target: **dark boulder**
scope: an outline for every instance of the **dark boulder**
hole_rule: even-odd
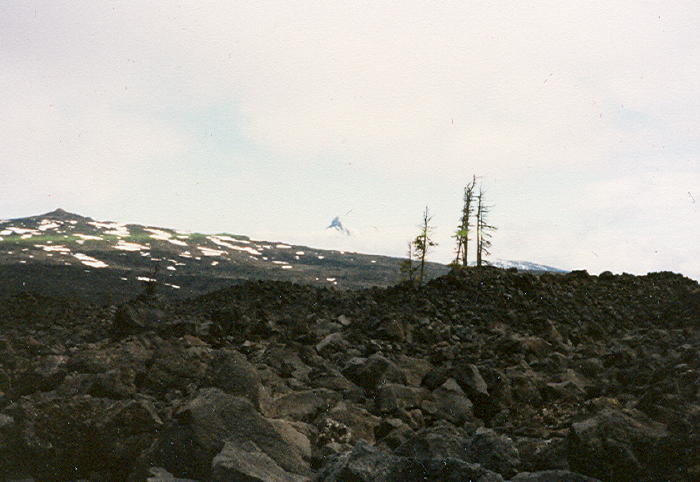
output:
[[[505,477],[512,477],[516,472],[516,468],[520,463],[520,459],[518,450],[512,439],[504,435],[497,433],[491,429],[479,428],[469,443],[468,454],[469,461],[479,463],[485,467],[501,474]]]
[[[218,482],[236,481],[255,482],[301,482],[309,479],[303,476],[290,473],[281,468],[269,455],[262,450],[252,441],[244,441],[238,444],[226,441],[222,449],[213,459],[210,480]]]
[[[32,361],[31,366],[19,374],[12,385],[12,391],[15,396],[27,395],[36,391],[49,391],[55,389],[63,380],[67,373],[66,368],[68,357],[63,355],[46,355]]]
[[[446,420],[458,426],[470,421],[474,421],[473,408],[473,404],[466,396],[463,390],[455,380],[450,378],[439,387],[432,392],[432,402],[434,409],[431,414],[434,418]],[[426,407],[424,404],[424,411]]]
[[[568,457],[571,469],[596,478],[607,480],[640,480],[650,475],[646,467],[658,465],[659,459],[663,457],[663,444],[668,436],[667,428],[662,424],[649,420],[640,412],[632,410],[621,410],[607,408],[580,422],[572,424],[568,438]],[[652,459],[649,454],[655,454]]]
[[[258,409],[260,405],[262,390],[261,377],[253,365],[248,362],[247,358],[235,350],[231,349],[222,349],[215,352],[210,363],[207,374],[207,378],[211,380],[211,385],[229,394],[246,398]]]
[[[393,482],[397,481],[416,482],[429,480],[460,481],[470,480],[477,482],[500,482],[504,479],[498,474],[492,472],[477,464],[470,464],[458,459],[446,458],[421,459],[410,457],[401,457],[384,452],[363,442],[356,444],[352,451],[332,457],[324,468],[317,476],[315,480],[319,482],[338,482],[345,481],[368,482]]]
[[[281,418],[293,420],[309,422],[316,418],[321,413],[326,412],[341,400],[341,395],[334,391],[323,388],[295,391],[284,395],[270,402],[265,411],[268,416],[275,418]]]
[[[342,371],[343,375],[359,386],[367,390],[374,390],[378,387],[386,383],[392,383],[406,384],[406,379],[405,375],[398,366],[386,358],[378,354],[374,354],[368,358],[354,358],[350,360]]]
[[[286,472],[290,472],[292,476],[308,474],[308,467],[298,448],[288,442],[279,434],[274,425],[259,414],[251,403],[246,399],[227,394],[217,388],[207,388],[201,390],[175,413],[172,421],[163,428],[157,443],[147,455],[141,465],[163,467],[177,476],[198,479],[206,479],[211,477],[212,459],[221,452],[227,441],[230,447],[237,447],[238,453],[246,452],[250,441]]]
[[[143,381],[147,388],[155,392],[166,392],[170,390],[185,390],[191,384],[199,386],[205,378],[211,357],[210,350],[205,347],[196,347],[190,346],[183,340],[163,340],[158,346],[153,356]]]
[[[408,410],[420,407],[422,401],[428,397],[429,393],[427,390],[395,383],[387,383],[378,388],[375,399],[377,408],[381,413],[393,413],[399,410]]]
[[[6,414],[14,421],[5,428],[0,428],[0,436],[10,448],[4,455],[4,466],[0,463],[0,476],[7,476],[6,469],[26,474],[41,480],[71,480],[83,478],[116,478],[125,480],[135,457],[152,444],[162,423],[154,407],[148,400],[126,401],[117,401],[85,395],[58,398],[50,394],[36,394],[30,397],[24,397],[6,409]]]
[[[428,459],[453,458],[468,461],[469,457],[469,448],[470,440],[465,432],[447,423],[442,422],[418,432],[403,444],[397,448],[395,453],[402,456],[420,459]]]
[[[140,333],[146,331],[159,331],[167,322],[167,316],[164,311],[147,305],[143,303],[137,302],[136,303],[123,305],[118,308],[114,316],[112,327],[112,332],[114,336],[121,337]]]
[[[561,470],[546,470],[548,471],[528,472],[523,472],[518,474],[511,479],[510,482],[600,482],[599,479],[594,478],[577,473]]]

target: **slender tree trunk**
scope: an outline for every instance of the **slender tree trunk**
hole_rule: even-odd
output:
[[[414,242],[417,254],[420,260],[419,274],[418,279],[419,284],[421,284],[423,280],[425,268],[425,261],[427,253],[430,247],[437,245],[430,238],[430,234],[431,228],[430,224],[431,218],[428,207],[426,206],[423,216],[423,220],[420,233],[416,238],[415,242]]]
[[[426,253],[427,249],[423,249],[421,255],[420,266],[419,283],[422,283],[424,274],[424,268]],[[423,234],[423,240],[424,246],[426,246],[427,240],[427,234]]]
[[[474,195],[474,190],[476,183],[476,176],[473,174],[473,179],[467,186],[465,190],[465,194],[463,214],[463,228],[464,232],[463,243],[463,266],[468,267],[468,247],[470,227],[470,220],[473,208],[472,204]]]
[[[482,252],[483,248],[482,237],[483,236],[482,229],[482,195],[481,190],[477,197],[477,208],[476,231],[476,265],[481,267],[482,263]]]
[[[463,239],[463,266],[466,267],[468,266],[468,252],[469,222],[469,218],[471,215],[471,198],[472,194],[471,192],[471,188],[468,188],[466,203],[465,207],[466,223],[464,223],[464,229],[465,231]]]

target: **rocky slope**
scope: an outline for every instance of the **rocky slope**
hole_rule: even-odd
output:
[[[152,296],[113,306],[95,306],[78,301],[23,294],[0,303],[0,478],[51,480],[126,480],[365,481],[472,480],[485,481],[696,480],[700,479],[700,288],[696,282],[675,274],[589,276],[584,272],[540,276],[488,268],[453,272],[417,289],[407,285],[346,292],[276,281],[246,283],[183,302]]]
[[[400,281],[400,258],[333,250],[325,250],[271,241],[252,240],[246,236],[235,234],[207,234],[187,232],[167,228],[96,220],[59,209],[46,214],[10,220],[0,220],[0,297],[29,290],[56,296],[68,296],[99,303],[122,302],[137,295],[142,290],[144,281],[154,277],[162,284],[161,294],[171,298],[187,298],[253,279],[281,280],[342,289],[392,285]],[[536,272],[563,272],[558,269],[528,262],[496,260],[494,265]],[[446,274],[449,268],[439,263],[427,263],[426,277],[431,278]]]
[[[279,242],[252,240],[246,236],[234,234],[204,234],[180,231],[167,228],[96,220],[59,209],[46,214],[24,218],[0,221],[0,295],[31,290],[46,294],[75,297],[101,303],[119,302],[135,296],[141,291],[143,281],[155,276],[164,288],[160,292],[167,297],[184,298],[205,293],[251,279],[265,279],[297,282],[340,288],[356,288],[391,285],[399,281],[399,258],[312,248]],[[448,269],[443,265],[429,262],[426,276],[433,277],[446,273]]]

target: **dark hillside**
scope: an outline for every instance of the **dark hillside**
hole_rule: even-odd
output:
[[[160,294],[173,299],[190,298],[248,280],[277,280],[348,289],[376,286],[386,287],[399,282],[400,258],[290,245],[278,242],[254,240],[239,234],[207,234],[186,232],[167,228],[95,220],[59,209],[43,215],[0,221],[0,297],[31,291],[54,296],[74,297],[101,304],[125,301],[141,293],[143,280],[155,276],[160,285]],[[427,277],[432,278],[447,273],[448,267],[437,263],[427,263]]]

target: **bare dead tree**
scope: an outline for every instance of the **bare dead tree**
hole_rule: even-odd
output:
[[[415,256],[419,264],[417,281],[420,285],[424,278],[425,259],[430,248],[438,244],[431,239],[431,233],[433,229],[430,223],[431,223],[432,217],[429,212],[428,206],[426,206],[424,212],[419,234],[413,241],[413,245],[415,249]]]
[[[476,176],[474,175],[471,181],[464,188],[462,213],[459,225],[454,236],[457,242],[457,251],[454,263],[457,266],[461,265],[465,267],[468,266],[468,246],[470,239],[470,232],[473,225],[471,221],[474,209],[474,191],[476,184]]]
[[[488,223],[488,219],[491,207],[485,203],[485,193],[480,186],[479,191],[476,197],[477,204],[476,213],[476,263],[477,266],[482,266],[485,257],[490,255],[491,240],[493,232],[498,228]]]
[[[413,265],[413,243],[409,241],[408,246],[407,258],[401,262],[400,267],[400,271],[402,280],[413,282],[416,269]]]

